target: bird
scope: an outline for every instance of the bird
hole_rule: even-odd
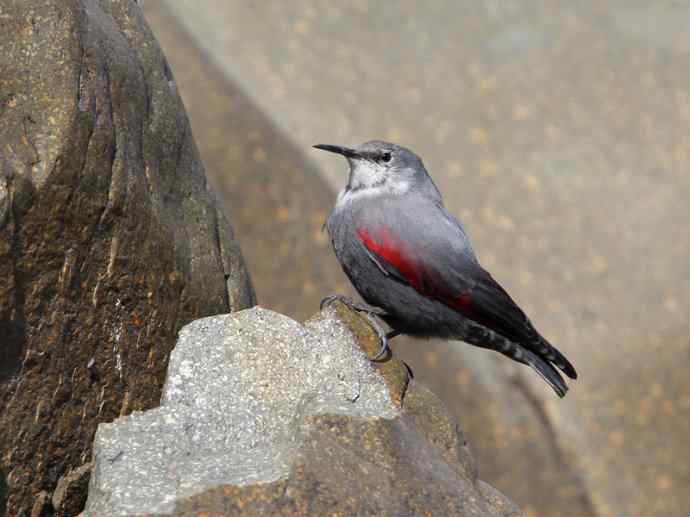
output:
[[[530,367],[562,398],[569,389],[559,370],[572,379],[577,379],[576,370],[566,357],[539,333],[525,313],[504,289],[480,263],[462,223],[445,208],[442,196],[418,155],[403,146],[379,140],[373,140],[351,148],[338,145],[318,144],[314,148],[345,156],[349,165],[349,177],[325,223],[335,255],[343,270],[367,306],[355,303],[344,296],[334,295],[323,299],[322,305],[341,299],[356,309],[381,319],[392,330],[385,332],[371,317],[372,325],[381,339],[381,351],[371,360],[379,360],[389,352],[388,340],[400,334],[416,337],[460,340],[471,345],[492,350]]]

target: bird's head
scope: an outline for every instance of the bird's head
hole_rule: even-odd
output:
[[[403,194],[410,191],[425,192],[436,197],[440,196],[425,168],[421,159],[414,153],[408,149],[399,145],[383,141],[373,140],[352,148],[335,145],[321,144],[314,146],[315,148],[343,155],[348,161],[350,168],[349,179],[344,191],[349,192]]]

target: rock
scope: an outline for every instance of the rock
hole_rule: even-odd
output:
[[[168,57],[188,113],[209,181],[217,187],[219,196],[232,206],[233,224],[242,247],[243,256],[251,266],[253,286],[262,305],[301,321],[311,316],[325,293],[355,293],[334,257],[329,238],[322,225],[333,206],[334,194],[315,166],[311,146],[295,145],[291,137],[276,127],[272,114],[264,112],[253,102],[253,95],[236,86],[234,80],[227,81],[206,55],[190,39],[190,35],[182,28],[165,1],[143,2],[142,9],[157,38]],[[198,86],[203,83],[204,95],[198,95]],[[286,292],[300,292],[300,296],[285,296]],[[206,0],[196,8],[207,9]]]
[[[66,515],[77,515],[83,508],[83,504],[79,505],[79,501],[83,502],[83,494],[87,491],[89,479],[93,463],[89,462],[63,475],[58,481],[51,499],[52,505],[55,510]]]
[[[49,494],[45,491],[40,491],[35,497],[33,506],[31,510],[30,517],[49,517],[52,513],[50,505],[50,499]]]
[[[158,404],[169,354],[181,326],[195,318],[244,308],[254,304],[253,291],[229,223],[208,188],[186,116],[172,74],[136,3],[128,0],[35,0],[4,3],[0,9],[0,218],[0,430],[0,483],[9,516],[52,510],[51,494],[61,478],[88,462],[96,425]],[[55,514],[64,515],[83,505],[85,490],[67,490]]]
[[[339,304],[302,325],[278,313],[259,308],[197,320],[183,328],[171,358],[160,407],[100,425],[94,443],[94,470],[85,515],[178,515],[201,514],[234,515],[290,515],[359,514],[396,515],[426,512],[441,515],[478,516],[521,515],[514,505],[495,490],[477,480],[476,469],[461,432],[434,394],[406,378],[405,365],[392,362],[375,368],[358,345],[357,334],[373,344],[374,335],[366,324]],[[404,386],[398,405],[389,386]]]

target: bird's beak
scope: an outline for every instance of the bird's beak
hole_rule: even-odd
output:
[[[313,146],[314,148],[335,153],[340,154],[348,158],[361,158],[362,154],[357,151],[353,149],[341,146],[325,144],[318,144]]]

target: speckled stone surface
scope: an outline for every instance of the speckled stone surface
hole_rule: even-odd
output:
[[[276,133],[295,144],[291,160],[303,160],[306,172],[317,162],[325,182],[335,189],[343,184],[346,164],[315,152],[304,159],[312,143],[354,144],[372,138],[389,138],[408,145],[421,154],[451,209],[464,220],[482,261],[531,316],[537,326],[572,359],[581,375],[564,401],[556,402],[531,376],[483,352],[456,344],[394,342],[416,373],[460,415],[486,477],[516,500],[533,516],[686,515],[690,482],[690,394],[686,364],[690,356],[686,307],[690,305],[690,204],[690,89],[685,72],[690,66],[689,7],[682,2],[632,0],[557,2],[536,1],[399,3],[392,9],[380,3],[356,2],[327,5],[307,1],[253,5],[209,1],[202,4],[175,0],[167,4],[219,73],[277,128],[248,147],[238,146],[237,153],[263,159],[260,170],[245,159],[249,171],[281,171],[271,152]],[[276,204],[291,208],[281,212],[287,241],[302,249],[324,250],[305,237],[306,221],[329,204],[300,205],[306,185],[317,185],[316,197],[324,191],[310,178],[283,184],[276,175],[268,181]],[[301,300],[274,301],[293,305],[295,311],[333,289],[334,258],[320,255],[323,263],[310,262],[319,280]],[[276,220],[259,205],[246,205],[247,213]],[[276,262],[280,246],[264,249],[265,264]],[[201,75],[189,80],[188,99],[196,94]],[[242,236],[255,241],[258,258],[263,232]],[[279,277],[263,290],[279,294]],[[204,88],[230,88],[207,79]],[[196,100],[191,119],[205,108]],[[288,185],[304,185],[295,198]],[[229,127],[220,118],[217,128]]]
[[[233,314],[204,318],[185,326],[172,353],[160,407],[144,413],[135,413],[114,423],[100,426],[94,444],[95,465],[86,512],[92,516],[146,513],[171,512],[176,501],[219,485],[243,485],[273,482],[286,477],[300,445],[296,425],[307,416],[325,413],[364,417],[394,418],[398,412],[391,401],[382,378],[377,375],[345,327],[333,318],[319,319],[305,327],[282,315],[258,307]]]
[[[357,336],[373,342],[373,331],[356,315],[341,305],[327,310],[302,325],[283,315],[257,307],[232,314],[203,318],[184,327],[172,355],[160,408],[136,413],[99,427],[94,444],[94,463],[85,515],[200,515],[207,511],[215,515],[322,515],[326,513],[393,515],[423,512],[462,516],[521,516],[517,507],[496,490],[477,479],[477,469],[457,425],[434,394],[416,384],[403,388],[404,410],[392,400],[385,378],[395,368],[406,371],[402,365],[393,361],[381,376],[358,345]],[[346,322],[335,315],[349,315]]]

